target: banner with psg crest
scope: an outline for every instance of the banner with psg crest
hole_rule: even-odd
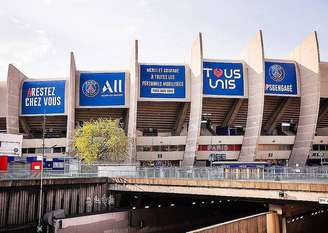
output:
[[[97,107],[102,106],[106,107],[111,106],[121,106],[125,105],[125,72],[109,72],[99,73],[83,72],[80,74],[79,97],[79,105],[85,107]]]
[[[296,68],[296,64],[291,62],[285,62],[265,61],[265,95],[273,95],[294,96],[298,96],[298,82]]]

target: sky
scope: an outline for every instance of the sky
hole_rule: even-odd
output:
[[[74,52],[78,70],[124,70],[129,68],[131,58],[133,41],[139,39],[139,61],[147,63],[183,63],[187,60],[190,53],[192,41],[197,37],[198,32],[202,32],[203,38],[204,57],[215,59],[237,59],[242,49],[258,30],[262,29],[266,58],[284,58],[309,34],[314,30],[318,32],[321,60],[328,61],[328,0],[277,0],[271,1],[253,0],[113,0],[1,0],[0,15],[0,80],[6,80],[8,64],[13,64],[30,78],[50,78],[67,77],[69,73],[69,52]]]

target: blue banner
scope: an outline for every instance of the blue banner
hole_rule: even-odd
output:
[[[125,73],[123,72],[111,73],[81,73],[80,75],[79,98],[80,102],[80,106],[110,106],[125,105]]]
[[[265,94],[286,95],[297,95],[297,81],[296,68],[294,63],[271,62],[267,61],[265,63]]]
[[[212,95],[235,96],[244,96],[244,84],[243,67],[243,63],[230,63],[210,61],[203,61],[203,95]]]
[[[65,80],[55,80],[53,81],[25,81],[22,86],[21,105],[21,114],[23,115],[58,114],[63,114],[65,111]]]
[[[185,66],[169,65],[140,65],[140,97],[151,98],[184,98],[186,97]]]
[[[53,170],[64,170],[65,164],[64,158],[53,158],[52,167]]]

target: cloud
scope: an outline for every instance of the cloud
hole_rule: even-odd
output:
[[[60,0],[53,1],[55,0],[42,0],[42,2],[46,5],[51,5],[55,3],[58,3],[59,1]],[[70,2],[76,3],[86,3],[90,1],[88,0],[70,0]],[[68,0],[62,0],[59,2],[64,3],[69,2]]]
[[[6,78],[8,63],[12,63],[19,67],[27,65],[36,62],[44,57],[50,53],[55,53],[54,47],[52,42],[45,31],[41,29],[37,29],[33,28],[27,23],[23,23],[20,19],[11,17],[0,17],[4,23],[4,32],[0,40],[0,79],[4,79]]]
[[[90,1],[88,0],[71,0],[72,2],[81,3],[86,3]]]
[[[43,0],[43,2],[47,5],[49,5],[53,3],[53,0]]]

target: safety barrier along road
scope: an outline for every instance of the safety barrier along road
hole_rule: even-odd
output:
[[[311,182],[321,182],[328,183],[328,169],[319,167],[313,168],[287,168],[289,167],[270,168],[263,170],[235,171],[228,171],[221,167],[196,167],[192,168],[174,167],[148,168],[137,167],[127,170],[122,170],[112,169],[112,165],[107,169],[102,169],[105,165],[98,166],[86,165],[93,167],[86,169],[86,166],[78,170],[56,171],[50,171],[44,170],[42,173],[42,178],[71,178],[112,177],[145,178],[181,179],[223,180],[230,180],[279,181],[283,181],[296,182],[300,181]],[[0,172],[0,180],[34,179],[40,179],[41,176],[41,171],[22,170],[12,170],[4,172]]]

